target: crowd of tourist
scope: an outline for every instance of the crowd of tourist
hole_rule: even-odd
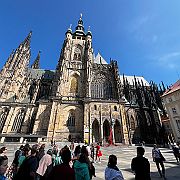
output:
[[[0,180],[5,180],[6,178],[14,180],[57,180],[61,179],[72,180],[89,180],[96,176],[95,173],[95,168],[93,164],[94,162],[101,163],[101,159],[102,153],[100,147],[98,143],[96,145],[92,144],[91,147],[86,145],[81,146],[77,144],[76,148],[72,142],[70,146],[65,145],[62,149],[58,149],[55,142],[49,150],[45,154],[45,144],[42,144],[40,147],[38,143],[32,146],[31,147],[28,143],[23,146],[22,144],[19,149],[15,152],[14,159],[6,174],[6,176],[4,175],[8,167],[8,159],[5,152],[7,149],[4,147],[0,149],[0,165],[0,176],[1,174]],[[1,171],[1,166],[6,166],[2,172]]]
[[[28,143],[23,146],[22,144],[19,149],[15,152],[13,161],[11,166],[8,169],[8,157],[6,156],[7,148],[3,146],[0,150],[0,180],[57,180],[61,179],[68,180],[89,180],[96,176],[95,170],[94,163],[101,163],[101,158],[102,154],[101,147],[98,143],[96,144],[91,144],[91,146],[85,145],[79,145],[75,146],[73,142],[69,146],[65,145],[65,146],[59,150],[56,144],[52,144],[52,148],[48,149],[45,153],[45,144],[40,145],[38,144],[31,146]],[[132,159],[131,164],[131,170],[134,172],[136,180],[150,180],[150,164],[148,159],[144,157],[145,150],[143,146],[137,148],[137,156]],[[109,156],[108,162],[104,173],[105,175],[105,180],[124,180],[123,175],[117,166],[117,157],[113,154]],[[152,152],[152,156],[153,160],[156,164],[159,175],[165,179],[165,170],[164,163],[165,159],[155,143]],[[174,155],[179,164],[180,157],[179,148],[175,143],[172,148]]]

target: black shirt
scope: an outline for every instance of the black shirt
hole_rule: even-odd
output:
[[[150,177],[150,164],[148,160],[147,158],[146,160],[146,158],[142,156],[138,156],[138,157],[133,158],[131,164],[131,168],[134,172],[135,170],[135,179],[138,180],[148,180],[152,179]]]

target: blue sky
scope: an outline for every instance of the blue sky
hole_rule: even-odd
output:
[[[33,31],[31,46],[31,63],[35,58],[39,50],[41,50],[41,68],[50,69],[55,69],[58,61],[65,33],[71,23],[73,31],[82,12],[84,24],[86,31],[90,25],[93,36],[93,47],[96,54],[100,52],[104,59],[109,62],[110,58],[118,61],[120,74],[143,76],[148,81],[152,80],[159,84],[162,80],[167,85],[172,84],[180,78],[180,10],[180,0],[151,0],[147,1],[143,0],[90,0],[50,0],[33,0],[29,1],[19,0],[14,1],[10,0],[5,0],[0,2],[0,66],[1,69],[12,50],[17,48],[31,30]]]

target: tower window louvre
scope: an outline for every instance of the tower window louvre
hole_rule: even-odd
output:
[[[97,110],[97,106],[95,104],[94,106],[94,110]]]
[[[67,122],[67,126],[70,127],[74,127],[75,125],[75,112],[74,111],[70,111],[69,114]]]

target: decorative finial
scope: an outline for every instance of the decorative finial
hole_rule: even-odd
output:
[[[82,20],[82,13],[80,13],[80,17]]]
[[[32,31],[31,29],[28,35],[30,38],[32,35]]]
[[[72,27],[72,24],[70,24],[69,29],[73,28]]]
[[[88,26],[88,31],[90,31],[90,26]]]

